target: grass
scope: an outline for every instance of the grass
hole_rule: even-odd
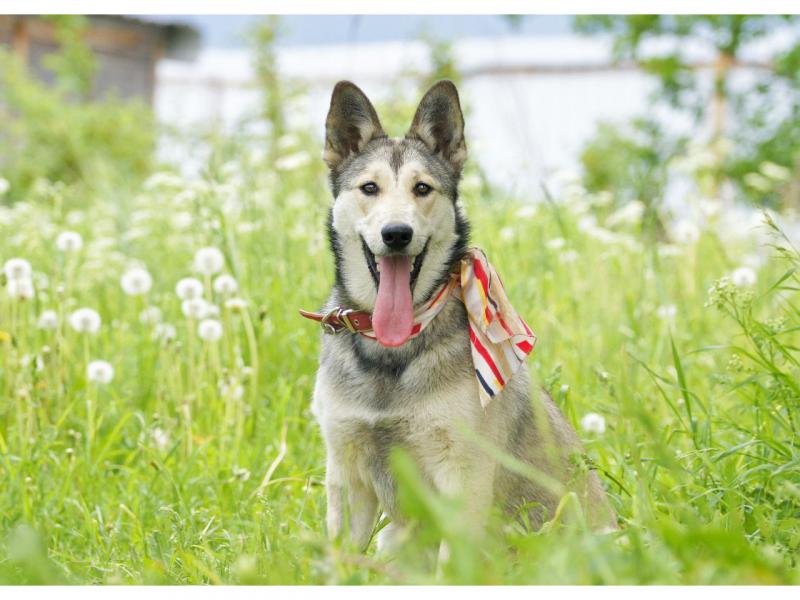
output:
[[[107,188],[83,196],[56,185],[38,185],[25,202],[0,209],[0,258],[23,257],[33,265],[36,298],[22,301],[0,292],[0,580],[4,583],[350,583],[797,584],[800,537],[800,454],[798,450],[798,256],[776,232],[774,249],[756,239],[706,231],[684,245],[644,241],[633,224],[618,226],[613,233],[588,223],[586,215],[606,211],[599,199],[578,192],[540,206],[486,192],[469,176],[462,191],[474,228],[474,243],[484,248],[506,282],[513,304],[540,336],[529,364],[538,385],[545,385],[577,428],[585,413],[600,413],[607,423],[603,434],[581,432],[590,458],[599,469],[620,518],[621,532],[602,536],[556,521],[535,532],[496,517],[486,540],[473,540],[462,526],[459,500],[436,497],[417,479],[414,467],[399,456],[396,465],[406,511],[421,524],[420,534],[391,560],[329,544],[324,536],[324,448],[309,409],[319,343],[319,328],[297,316],[296,309],[319,307],[333,276],[323,231],[329,196],[316,160],[278,173],[245,160],[212,167],[200,183],[157,175],[144,189]],[[191,274],[194,252],[205,246],[219,247],[247,305],[246,313],[230,311],[205,277],[206,298],[221,307],[222,340],[207,343],[197,336],[197,323],[183,316],[174,285]],[[133,263],[146,266],[155,281],[146,296],[125,296],[118,281]],[[770,255],[751,287],[722,280],[754,253]],[[103,323],[97,335],[76,333],[68,324],[68,314],[83,305],[99,311]],[[176,329],[175,340],[160,342],[139,314],[154,305]],[[437,577],[428,549],[441,534],[451,542],[452,558]],[[109,360],[116,372],[108,385],[86,381],[87,360]],[[77,253],[58,252],[54,239],[63,230],[79,231],[85,246]],[[59,313],[56,330],[38,329],[37,318],[47,308]]]

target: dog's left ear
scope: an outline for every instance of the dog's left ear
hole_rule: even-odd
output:
[[[435,84],[425,95],[421,101],[406,137],[420,140],[433,152],[439,155],[453,166],[456,171],[460,171],[467,157],[467,151],[464,136],[464,121],[457,90],[454,84],[448,80],[443,80]]]

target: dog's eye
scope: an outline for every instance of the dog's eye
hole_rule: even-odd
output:
[[[432,187],[427,184],[422,182],[418,182],[414,187],[414,192],[416,196],[422,197],[426,196],[432,191]]]
[[[368,182],[360,186],[361,191],[366,195],[371,196],[377,195],[379,189],[376,183],[372,182]]]

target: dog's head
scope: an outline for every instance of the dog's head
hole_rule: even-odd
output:
[[[374,329],[380,343],[386,346],[399,346],[410,336],[414,308],[427,301],[448,278],[450,270],[467,248],[468,227],[458,196],[457,188],[466,154],[463,117],[456,88],[451,81],[441,81],[433,86],[423,97],[405,138],[390,138],[385,134],[374,108],[364,93],[351,82],[339,82],[334,89],[327,118],[324,159],[329,168],[334,201],[329,222],[331,245],[336,258],[336,284],[351,302],[373,312]]]

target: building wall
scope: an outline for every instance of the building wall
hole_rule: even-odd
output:
[[[97,69],[92,96],[96,98],[111,94],[126,99],[139,98],[149,103],[153,101],[155,84],[155,65],[163,53],[164,43],[164,33],[160,27],[131,19],[115,17],[91,16],[87,40],[97,59]],[[45,20],[35,17],[0,16],[0,44],[10,47],[17,55],[24,59],[37,78],[48,83],[53,81],[54,75],[45,65],[45,56],[58,50],[54,26]]]

